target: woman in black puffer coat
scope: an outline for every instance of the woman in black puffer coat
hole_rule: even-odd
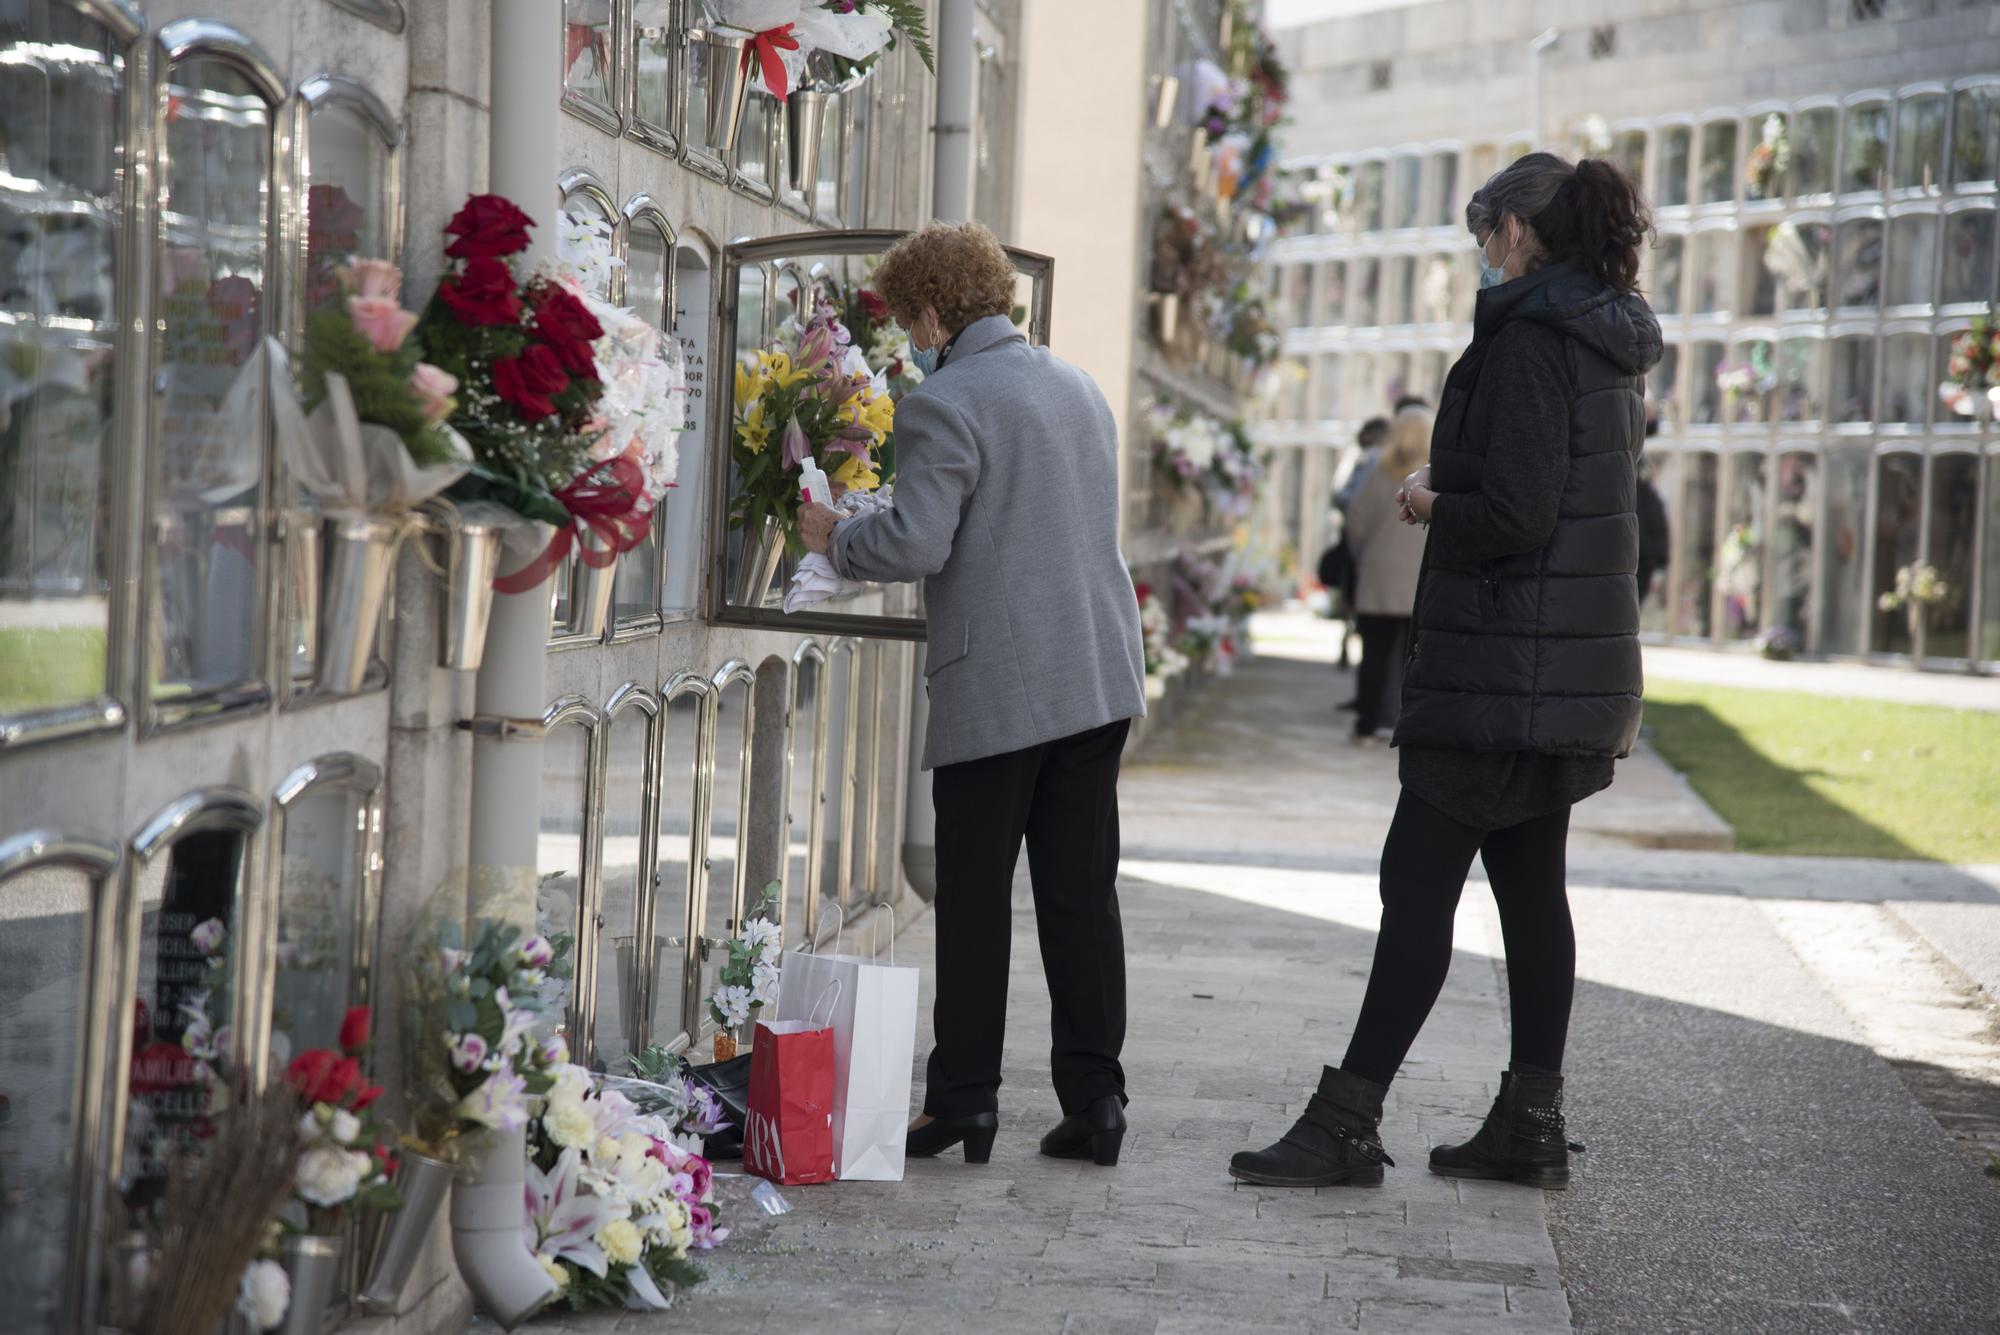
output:
[[[1507,166],[1472,196],[1466,220],[1484,260],[1472,342],[1448,375],[1431,444],[1431,464],[1404,484],[1401,518],[1430,526],[1396,738],[1403,789],[1381,860],[1382,925],[1362,1010],[1342,1066],[1327,1068],[1300,1121],[1274,1146],[1233,1158],[1232,1176],[1265,1186],[1378,1185],[1386,1162],[1377,1130],[1387,1089],[1438,996],[1451,959],[1453,915],[1474,855],[1482,856],[1502,917],[1512,1014],[1512,1060],[1487,1121],[1470,1143],[1431,1150],[1433,1172],[1561,1188],[1569,1179],[1560,1072],[1574,982],[1574,940],[1566,896],[1566,842],[1572,805],[1612,783],[1614,760],[1630,753],[1641,719],[1636,468],[1644,436],[1644,376],[1661,354],[1660,327],[1635,286],[1649,219],[1636,187],[1612,162],[1532,153]]]

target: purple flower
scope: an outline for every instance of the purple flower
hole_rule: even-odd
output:
[[[468,1074],[478,1070],[489,1054],[489,1047],[484,1037],[473,1031],[449,1040],[452,1065],[459,1071]]]
[[[519,949],[519,955],[523,964],[530,969],[545,969],[553,962],[554,952],[552,944],[543,936],[537,934],[523,942]]]

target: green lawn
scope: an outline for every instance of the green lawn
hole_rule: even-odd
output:
[[[2000,863],[2000,714],[1882,703],[1661,681],[1648,683],[1645,720],[1659,751],[1735,829],[1738,849],[1751,852]]]

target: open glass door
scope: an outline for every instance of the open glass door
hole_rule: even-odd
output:
[[[834,320],[828,366],[839,366],[851,384],[827,390],[821,400],[840,399],[850,419],[843,446],[817,461],[838,490],[893,488],[898,444],[878,397],[894,402],[920,384],[904,333],[874,300],[867,283],[878,257],[907,234],[893,229],[798,233],[735,243],[724,250],[718,295],[719,347],[731,350],[733,370],[710,380],[727,409],[708,422],[711,472],[710,619],[716,623],[814,633],[922,640],[925,627],[915,589],[868,584],[788,615],[783,598],[803,551],[794,536],[800,464],[786,441],[799,391],[812,383],[801,379],[801,350]],[[1014,318],[1032,344],[1047,344],[1054,263],[1049,257],[1009,247],[1019,277]],[[827,402],[800,412],[834,411]]]

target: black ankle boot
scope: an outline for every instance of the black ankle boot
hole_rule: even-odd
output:
[[[988,1162],[998,1126],[997,1114],[989,1111],[958,1117],[939,1117],[906,1133],[906,1156],[913,1158],[934,1157],[962,1141],[967,1164],[984,1164]]]
[[[1287,1187],[1314,1187],[1335,1185],[1380,1186],[1384,1181],[1383,1165],[1393,1166],[1393,1161],[1384,1151],[1378,1133],[1387,1087],[1346,1071],[1328,1067],[1299,1120],[1277,1143],[1264,1150],[1240,1152],[1231,1158],[1230,1175],[1238,1180],[1259,1185]]]
[[[1040,1151],[1044,1156],[1063,1159],[1092,1159],[1098,1166],[1116,1166],[1127,1125],[1121,1098],[1114,1094],[1099,1098],[1075,1114],[1067,1116],[1041,1140]]]
[[[1565,1189],[1569,1182],[1569,1152],[1585,1148],[1568,1140],[1562,1109],[1563,1078],[1559,1075],[1532,1074],[1511,1070],[1502,1073],[1500,1091],[1485,1121],[1470,1141],[1458,1145],[1433,1147],[1429,1157],[1432,1172],[1453,1177],[1510,1181],[1551,1190]]]

